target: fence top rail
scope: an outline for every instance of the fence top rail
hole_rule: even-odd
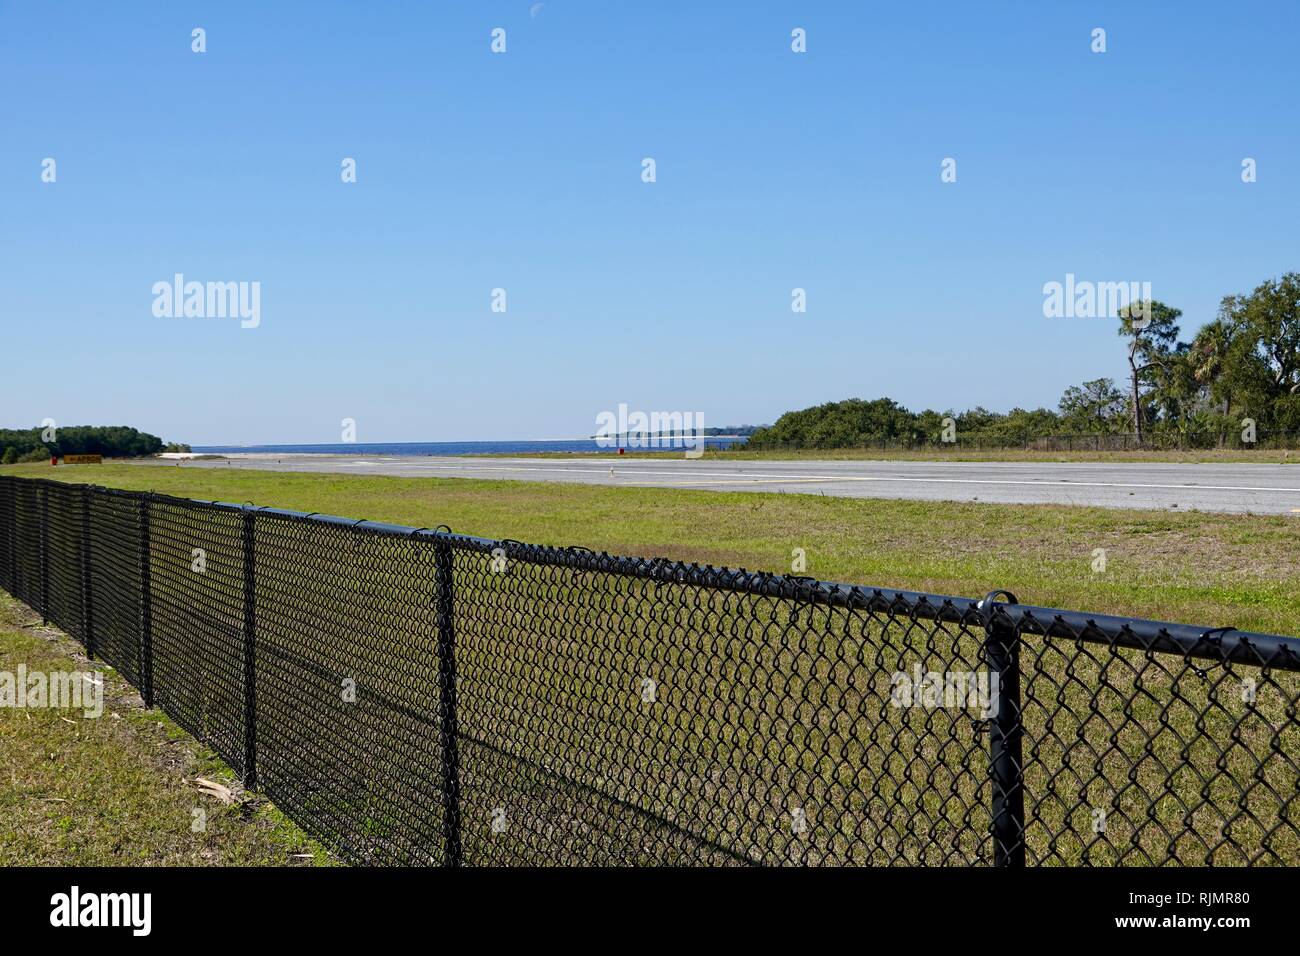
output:
[[[1168,654],[1216,662],[1226,662],[1300,672],[1300,638],[1237,630],[1231,627],[1208,627],[1027,605],[993,599],[999,592],[977,599],[825,581],[780,574],[689,563],[667,559],[619,556],[575,546],[559,547],[454,533],[444,526],[433,529],[267,507],[88,486],[97,491],[148,498],[158,502],[244,512],[339,527],[360,532],[447,544],[456,549],[490,554],[499,550],[511,561],[750,594],[798,602],[978,628],[996,626],[1006,631]],[[68,485],[56,480],[3,476],[0,480]]]

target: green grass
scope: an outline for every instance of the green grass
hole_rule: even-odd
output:
[[[463,533],[747,568],[790,572],[793,548],[805,549],[808,575],[827,580],[976,597],[1000,587],[1014,592],[1022,603],[1288,634],[1300,634],[1300,525],[1294,517],[1131,511],[1074,506],[923,502],[492,481],[323,475],[112,464],[55,468],[39,465],[0,467],[0,474],[50,477],[199,498],[242,502],[427,527],[445,524]],[[1095,549],[1106,550],[1106,572],[1092,571]]]
[[[892,708],[888,675],[911,669],[976,669],[982,630],[921,625],[838,609],[793,609],[772,600],[526,564],[497,575],[486,556],[457,552],[456,577],[464,845],[470,862],[596,862],[609,856],[660,862],[663,834],[626,806],[634,803],[723,846],[757,847],[768,862],[966,862],[985,858],[989,800],[985,746],[966,711]],[[461,532],[777,571],[788,570],[792,548],[806,549],[809,576],[975,597],[1005,587],[1028,603],[1296,633],[1299,563],[1293,519],[1059,507],[873,501],[805,496],[213,470],[121,465],[72,469],[16,468],[12,472],[431,527],[444,523]],[[1239,691],[1248,668],[1189,669],[1179,658],[1031,638],[1023,654],[1030,857],[1041,862],[1147,863],[1174,855],[1188,863],[1300,862],[1300,802],[1278,809],[1294,784],[1300,675],[1273,674],[1248,708]],[[427,714],[432,574],[428,548],[396,556],[391,538],[344,539],[336,528],[271,520],[258,524],[259,647],[287,661],[275,682],[293,691],[263,698],[295,763],[280,771],[291,788],[355,772],[337,792],[389,794],[392,801],[301,804],[302,814],[337,820],[339,832],[363,832],[374,853],[399,856],[413,820],[400,809],[428,802],[417,782],[437,775],[418,725],[405,736],[382,706],[356,719],[336,703],[340,675]],[[237,540],[214,541],[159,509],[154,518],[153,583],[174,597],[154,602],[160,630],[188,629],[207,648],[221,639],[220,624],[184,613],[190,545],[209,547],[209,573],[238,573]],[[336,735],[323,750],[300,714],[330,721],[366,720],[360,738]],[[807,811],[809,834],[795,839],[788,824],[792,807]],[[514,824],[504,835],[490,832],[490,816],[503,806]],[[659,685],[655,704],[645,707],[638,692],[647,676]],[[367,750],[388,757],[385,767],[363,774]],[[205,707],[230,712],[219,681]],[[1092,835],[1092,812],[1108,812],[1107,835]],[[1107,550],[1106,572],[1091,570],[1096,548]]]
[[[158,710],[145,710],[137,694],[114,670],[99,662],[87,662],[75,641],[51,628],[37,628],[39,621],[29,609],[0,592],[0,672],[16,673],[21,663],[31,672],[102,670],[105,684],[103,715],[87,719],[80,710],[0,708],[0,866],[39,865],[76,866],[141,865],[322,865],[332,859],[272,805],[256,797],[228,805],[199,791],[196,777],[221,782],[243,796],[229,769]],[[206,812],[206,829],[193,833],[194,809]]]

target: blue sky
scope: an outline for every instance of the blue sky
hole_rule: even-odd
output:
[[[190,443],[339,441],[341,418],[355,418],[359,442],[571,437],[592,433],[597,412],[618,408],[702,411],[708,424],[773,421],[782,411],[832,399],[888,395],[913,408],[1054,406],[1066,384],[1124,372],[1121,344],[1105,319],[1044,319],[1042,285],[1052,280],[1149,281],[1156,297],[1183,310],[1185,332],[1212,318],[1221,297],[1300,266],[1297,3],[820,3],[543,1],[464,3],[0,3],[0,425],[123,423]],[[154,317],[152,285],[179,272],[191,280],[261,282],[261,324]],[[792,28],[807,29],[807,54],[790,52]],[[340,182],[342,158],[356,158],[358,183]],[[808,312],[790,312],[793,287],[807,289]],[[944,157],[957,159],[957,183],[939,181]],[[1258,182],[1241,183],[1242,158],[1257,160]],[[657,183],[641,182],[642,157],[657,160]],[[490,52],[492,28],[506,29],[507,53]],[[1107,30],[1107,52],[1090,52],[1092,28]],[[495,287],[507,289],[507,313],[489,311]],[[192,28],[207,30],[207,53],[191,52]],[[41,183],[43,158],[57,160],[57,183]]]

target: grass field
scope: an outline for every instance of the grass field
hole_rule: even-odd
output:
[[[988,791],[985,744],[963,711],[896,709],[888,703],[889,674],[918,665],[957,669],[978,664],[982,629],[908,625],[907,619],[796,607],[767,599],[536,565],[494,575],[485,556],[457,551],[455,578],[465,858],[475,862],[662,860],[663,831],[629,805],[648,809],[719,847],[762,847],[764,860],[799,862],[966,862],[987,858]],[[1033,603],[1295,632],[1295,524],[1281,518],[857,500],[814,497],[109,465],[59,469],[56,476],[193,497],[264,504],[523,540],[783,571],[793,548],[807,549],[807,574],[844,581],[975,596],[1004,587]],[[1233,668],[1208,676],[1178,660],[1053,641],[1027,642],[1025,703],[1030,858],[1042,862],[1242,862],[1268,843],[1266,861],[1300,861],[1299,804],[1279,812],[1279,796],[1293,787],[1296,675],[1276,675],[1247,709]],[[439,778],[427,741],[437,724],[419,671],[428,663],[430,549],[405,552],[397,541],[267,517],[257,532],[259,654],[280,661],[259,680],[259,717],[275,741],[264,772],[295,809],[339,836],[363,834],[359,852],[400,859],[412,832],[438,834],[426,782]],[[222,646],[237,629],[238,594],[188,572],[191,544],[208,547],[209,576],[238,581],[239,540],[160,509],[154,514],[155,672],[184,696],[192,726],[220,725],[243,706]],[[338,678],[352,676],[377,694],[370,709],[352,712],[338,703]],[[648,674],[662,687],[654,708],[642,707],[637,688]],[[807,838],[790,834],[790,807],[810,808]],[[1092,835],[1092,812],[1112,814],[1105,838]],[[514,823],[500,835],[488,826],[499,809]],[[1106,571],[1093,572],[1096,548],[1107,550]],[[51,477],[49,466],[4,471]]]
[[[42,628],[32,612],[0,591],[0,672],[16,673],[20,663],[30,672],[104,671],[104,713],[98,718],[84,718],[82,711],[0,708],[0,866],[40,865],[81,866],[138,865],[316,865],[331,862],[323,850],[265,800],[245,799],[228,768],[158,710],[145,710],[135,690],[103,663],[88,663],[75,641],[52,628]],[[233,788],[237,801],[230,805],[199,790],[197,777]],[[193,833],[194,809],[204,810],[206,829]]]
[[[1023,506],[850,499],[811,496],[441,479],[320,475],[110,464],[99,466],[6,466],[0,473],[55,478],[208,499],[242,502],[427,527],[445,524],[462,533],[747,568],[790,572],[793,548],[805,549],[808,575],[819,579],[977,597],[999,587],[1015,592],[1021,603],[1300,635],[1300,526],[1290,517],[1135,511],[1052,505]],[[1105,572],[1093,571],[1096,549],[1106,551]]]

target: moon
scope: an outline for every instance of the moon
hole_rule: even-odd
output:
[[[541,2],[536,2],[530,8],[530,17],[535,20],[538,14],[545,5]]]

